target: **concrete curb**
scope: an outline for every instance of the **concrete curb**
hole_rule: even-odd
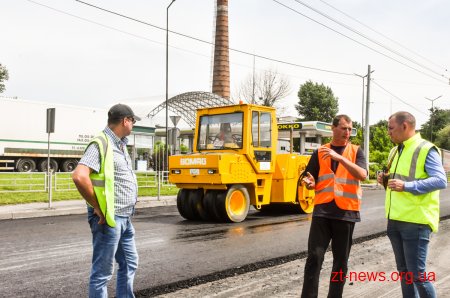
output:
[[[174,197],[163,197],[158,200],[156,197],[154,200],[142,200],[138,199],[138,201],[136,205],[136,208],[143,208],[156,207],[167,206],[176,205],[176,196],[172,196]]]
[[[52,202],[52,208],[48,208],[48,203],[34,203],[14,205],[10,205],[0,206],[0,220],[6,220],[41,217],[56,216],[79,214],[86,214],[86,204],[84,200],[72,200],[70,201],[60,201]],[[164,196],[159,199],[156,197],[139,197],[135,208],[149,208],[154,207],[176,205],[176,196]]]
[[[11,219],[34,218],[38,217],[57,216],[77,214],[81,214],[86,212],[85,206],[83,210],[79,209],[72,209],[62,210],[55,208],[40,209],[36,210],[20,211],[3,214],[4,213],[0,214],[0,220]]]
[[[383,186],[379,184],[361,184],[362,189],[365,190],[378,190],[383,188]]]

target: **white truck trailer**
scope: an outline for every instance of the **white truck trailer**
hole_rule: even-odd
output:
[[[107,109],[93,108],[32,101],[0,97],[0,109],[2,116],[2,124],[0,128],[0,170],[23,172],[36,171],[47,171],[48,143],[48,135],[46,128],[47,108],[55,108],[55,130],[50,135],[50,168],[54,171],[70,172],[75,168],[86,146],[92,138],[100,132],[107,124]],[[136,149],[145,147],[148,151],[153,144],[154,127],[137,126],[137,131],[130,136],[130,145],[133,158],[138,157]]]

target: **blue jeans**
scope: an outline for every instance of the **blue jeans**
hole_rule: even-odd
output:
[[[432,298],[436,297],[435,289],[432,283],[427,280],[426,264],[427,252],[431,233],[431,229],[428,225],[405,222],[392,220],[388,220],[387,233],[393,248],[398,272],[404,276],[401,280],[401,286],[403,297],[407,298],[414,297],[428,297]]]
[[[115,216],[116,226],[113,228],[105,224],[98,225],[99,217],[95,215],[92,208],[88,206],[88,220],[91,230],[93,238],[93,248],[92,265],[89,284],[89,298],[99,298],[108,297],[107,290],[107,283],[112,277],[114,269],[114,258],[118,264],[116,294],[117,298],[128,297],[135,297],[133,291],[133,285],[135,273],[138,265],[138,256],[135,244],[134,236],[135,232],[134,228],[129,217]]]

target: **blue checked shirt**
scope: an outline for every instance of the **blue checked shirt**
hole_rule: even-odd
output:
[[[132,164],[131,159],[126,148],[128,141],[126,137],[119,139],[109,127],[105,127],[104,131],[113,146],[114,174],[115,215],[122,216],[128,216],[132,215],[137,199],[138,188],[135,174],[132,169]],[[93,142],[86,150],[79,163],[88,167],[98,173],[100,169],[101,161],[98,145]]]

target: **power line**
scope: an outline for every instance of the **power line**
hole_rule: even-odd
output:
[[[229,47],[229,50],[250,56],[253,56],[262,59],[279,63],[292,66],[314,70],[324,72],[337,74],[341,75],[354,76],[353,73],[348,73],[330,70],[314,67],[302,65],[287,61],[285,61],[260,55]],[[82,4],[87,5],[92,7],[124,18],[146,25],[165,31],[166,29],[150,23],[115,12],[80,0],[75,0]],[[170,30],[169,32],[174,34],[203,43],[211,45],[215,44],[212,42],[206,41],[196,37]]]
[[[427,114],[413,106],[394,94],[383,87],[376,82],[372,79],[371,81],[379,88],[381,89],[392,96],[396,99],[403,103],[404,104],[408,106],[422,114],[427,115]]]
[[[44,7],[57,12],[63,14],[94,24],[108,29],[122,33],[128,35],[157,44],[164,45],[164,43],[154,40],[126,31],[110,26],[82,17],[72,14],[62,10],[57,9],[41,3],[36,2],[32,0],[25,0],[27,1]],[[210,57],[205,55],[192,51],[174,46],[170,47],[176,49],[183,51],[193,54],[206,57]]]
[[[352,73],[348,73],[324,69],[302,65],[287,61],[272,58],[232,48],[229,48],[229,50],[246,55],[282,64],[324,72],[348,76],[356,76]],[[79,19],[116,31],[156,43],[163,44],[159,42],[125,31],[90,20],[49,6],[30,0],[27,1],[53,10]],[[124,18],[165,31],[165,28],[140,20],[100,7],[94,5],[80,0],[76,0],[77,2]],[[181,33],[175,31],[169,30],[170,33],[210,45],[214,45],[214,43],[207,41]],[[408,65],[402,63],[382,53],[372,49],[373,50],[406,66],[416,70],[416,69]],[[294,10],[296,12],[334,31],[339,34],[343,35],[343,34],[332,29]],[[180,48],[171,46],[171,47],[198,55],[205,56],[201,54]],[[358,43],[358,41],[354,40],[349,37],[344,35],[346,37]],[[273,0],[283,6],[285,5]],[[361,43],[362,46],[369,47]],[[438,80],[440,83],[444,83],[442,81]],[[435,77],[431,77],[432,78],[437,80]],[[286,7],[292,10],[292,8]]]
[[[87,22],[118,32],[138,38],[144,40],[159,44],[164,46],[164,43],[157,41],[126,31],[110,26],[82,17],[67,12],[62,10],[57,9],[41,3],[36,2],[32,0],[25,0],[37,5],[39,5],[62,14],[64,14]],[[310,67],[298,65],[288,62],[280,61],[262,56],[253,54],[248,54],[245,52],[241,52],[244,54],[250,55],[264,59],[280,63],[284,62],[286,64],[293,66],[305,68],[309,68]],[[208,58],[211,57],[200,53],[174,46],[169,47],[182,51],[190,53],[196,55]],[[351,75],[352,74],[333,71],[327,70],[320,70],[322,71],[331,72],[336,74]],[[238,65],[249,68],[251,66],[240,64],[241,63],[230,62],[234,65]],[[155,28],[164,30],[166,29],[156,26]],[[204,42],[210,45],[214,44],[213,43],[205,41]],[[320,69],[311,67],[310,69],[318,70]],[[171,32],[176,34],[176,32],[168,31]]]
[[[361,25],[387,39],[394,43],[413,54],[423,59],[436,66],[437,67],[441,68],[446,72],[448,71],[447,67],[443,66],[440,65],[436,63],[416,52],[412,50],[391,38],[384,34],[374,29],[355,18],[341,10],[323,0],[318,0],[335,10]]]
[[[311,6],[299,0],[294,1],[304,6],[330,20],[351,31],[356,34],[389,51],[425,69],[439,76],[445,77],[444,75],[439,73],[428,67],[412,59],[385,45],[380,42],[373,39],[365,35],[359,31],[337,20],[330,16]]]
[[[437,83],[432,82],[434,83],[417,82],[405,81],[389,79],[377,78],[378,81],[388,82],[392,83],[401,84],[413,85],[418,86],[416,85],[429,86],[438,87],[442,87],[442,85]]]
[[[298,14],[299,14],[308,19],[328,29],[357,43],[365,47],[386,57],[396,62],[414,70],[442,83],[447,84],[447,82],[444,82],[439,79],[424,72],[412,66],[406,64],[398,60],[367,45],[363,43],[332,28],[306,15],[300,12],[295,9],[284,4],[276,0],[273,0],[273,1],[286,8],[293,11]]]

